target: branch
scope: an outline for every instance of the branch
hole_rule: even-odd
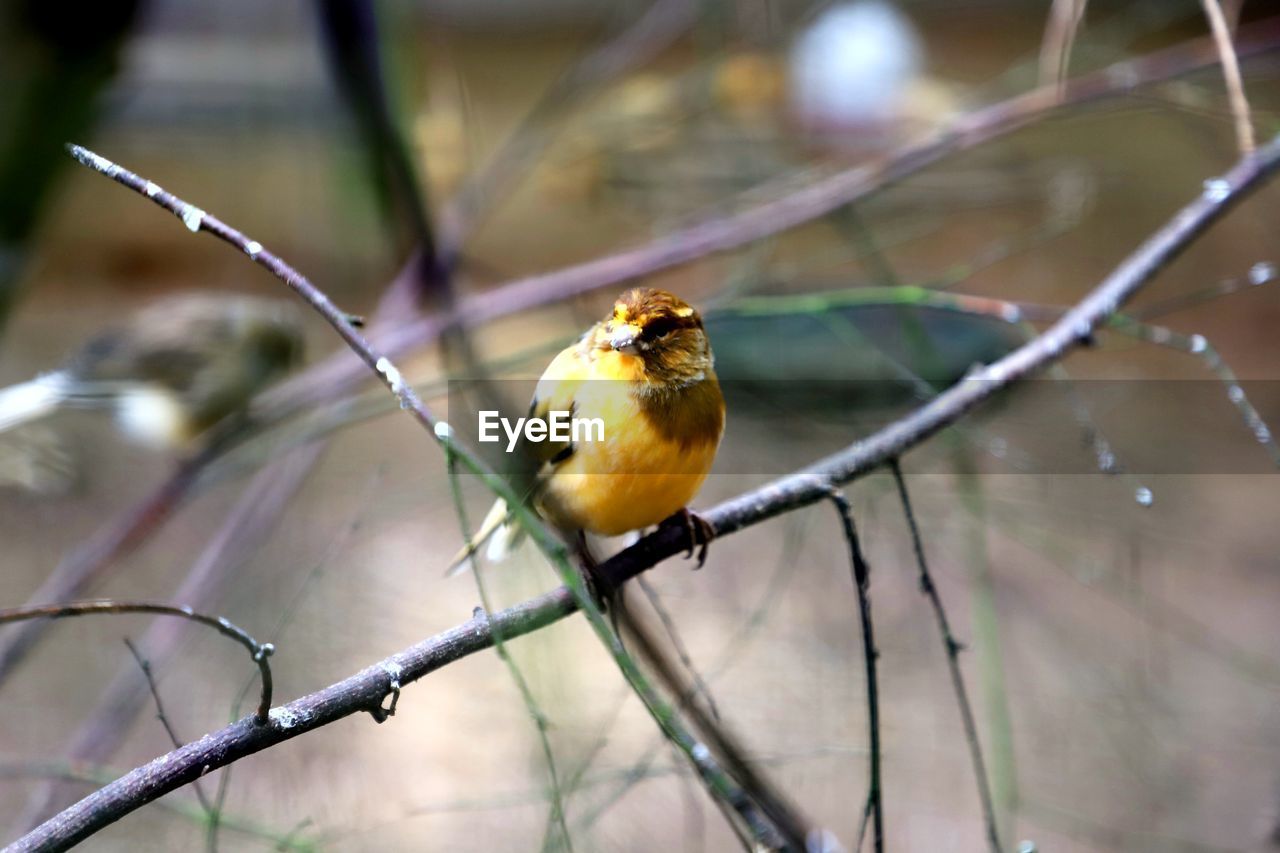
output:
[[[273,688],[272,676],[268,661],[275,649],[271,643],[259,643],[245,631],[224,618],[199,613],[190,608],[150,602],[102,600],[35,607],[0,609],[0,624],[37,619],[59,619],[94,614],[113,614],[144,613],[177,617],[205,625],[234,640],[246,648],[259,669],[261,684],[260,704],[253,720],[256,725],[267,724]]]
[[[992,853],[1001,853],[994,807],[975,719],[958,658],[963,646],[952,633],[949,620],[926,559],[921,534],[898,459],[892,459],[889,465],[908,527],[919,574],[920,591],[929,599],[942,640],[955,695],[972,761],[978,792],[982,807],[987,838]]]
[[[104,576],[115,562],[135,548],[166,521],[176,510],[204,467],[220,454],[222,448],[214,441],[189,459],[180,463],[170,477],[122,516],[97,532],[85,542],[63,558],[28,599],[28,605],[44,602],[66,602],[81,596]],[[6,682],[38,640],[43,630],[39,622],[34,622],[8,632],[0,640],[0,686]]]
[[[1279,136],[1237,164],[1227,175],[1209,182],[1206,189],[1131,254],[1083,300],[1037,338],[951,388],[912,413],[864,439],[801,470],[725,502],[702,515],[721,537],[798,508],[829,498],[831,487],[860,477],[917,446],[980,403],[1029,374],[1055,362],[1089,338],[1094,329],[1204,231],[1251,192],[1280,164]],[[363,710],[382,718],[382,700],[391,692],[461,658],[490,647],[494,625],[505,639],[513,639],[564,618],[577,609],[575,593],[562,587],[496,614],[473,618],[320,691],[271,710],[268,726],[243,719],[136,769],[94,793],[15,842],[14,850],[58,850],[82,840],[140,807],[206,772]],[[615,586],[687,548],[687,533],[681,524],[668,524],[601,564],[598,571]]]
[[[1039,85],[1044,86],[1052,85],[1060,89],[1068,75],[1072,49],[1087,6],[1087,0],[1053,0],[1039,56]]]
[[[1240,72],[1238,58],[1231,39],[1231,27],[1218,0],[1202,0],[1202,5],[1210,26],[1219,55],[1234,121],[1238,147],[1243,155],[1253,151],[1256,144],[1249,106]]]
[[[861,852],[867,815],[871,816],[873,824],[873,849],[878,853],[884,853],[884,826],[881,783],[881,758],[877,661],[879,653],[875,645],[870,600],[870,570],[863,554],[849,502],[840,489],[832,488],[830,498],[840,517],[850,556],[851,571],[858,603],[867,691],[869,742],[869,787],[861,826],[853,850]]]

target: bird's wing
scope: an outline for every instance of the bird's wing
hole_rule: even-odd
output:
[[[528,411],[530,417],[547,418],[552,411],[575,411],[574,394],[591,373],[590,346],[596,331],[594,327],[578,341],[561,351],[545,369],[536,386]],[[453,576],[471,567],[473,555],[487,543],[484,556],[492,562],[501,562],[521,540],[524,528],[512,522],[512,514],[505,500],[497,499],[477,531],[451,561],[445,576]],[[529,488],[531,498],[537,493],[556,468],[572,456],[574,448],[571,442],[527,442],[522,439],[516,448],[540,464],[533,483]]]
[[[529,416],[547,419],[554,410],[572,413],[576,410],[575,397],[580,387],[591,375],[590,347],[591,331],[583,339],[560,352],[547,367],[537,384],[529,409]],[[548,441],[536,443],[526,443],[519,450],[542,464],[537,479],[542,482],[556,466],[566,461],[573,452],[573,445],[568,442]]]

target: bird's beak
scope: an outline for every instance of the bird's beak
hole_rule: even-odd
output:
[[[628,355],[638,355],[640,351],[638,340],[640,329],[636,326],[628,324],[616,326],[610,336],[609,343],[614,350]]]

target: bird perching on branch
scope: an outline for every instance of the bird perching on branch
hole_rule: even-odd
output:
[[[515,449],[529,454],[540,467],[526,490],[536,511],[570,541],[576,538],[587,561],[584,533],[613,537],[654,525],[680,513],[690,532],[690,548],[702,544],[701,563],[710,534],[704,522],[686,509],[711,470],[723,433],[726,409],[714,368],[714,359],[701,317],[694,308],[668,291],[637,287],[620,295],[609,314],[556,356],[538,380],[528,417],[545,421],[555,413],[569,412],[574,419],[601,425],[597,433],[587,430],[581,440],[522,440]],[[467,567],[472,554],[488,540],[487,557],[501,560],[515,543],[519,530],[505,501],[497,501],[470,542],[452,561],[450,574]]]

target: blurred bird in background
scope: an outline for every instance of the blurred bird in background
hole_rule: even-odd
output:
[[[103,332],[77,351],[62,369],[0,391],[0,433],[39,419],[65,408],[104,409],[112,412],[122,433],[132,440],[156,448],[183,449],[224,419],[242,414],[253,395],[299,362],[304,348],[300,319],[293,304],[275,299],[217,293],[186,293],[165,298],[143,309],[118,328]]]
[[[585,561],[592,562],[583,533],[612,537],[649,527],[683,512],[690,527],[691,549],[703,532],[693,528],[703,522],[686,509],[711,469],[724,429],[725,409],[710,347],[699,312],[678,297],[661,289],[635,288],[621,295],[608,316],[554,358],[537,384],[529,415],[545,419],[554,411],[570,411],[575,418],[602,420],[602,440],[526,443],[520,448],[540,465],[528,491],[535,509],[570,542],[576,540]],[[515,544],[521,528],[512,522],[510,507],[501,499],[495,503],[471,542],[454,558],[449,574],[465,569],[473,552],[487,541],[486,557],[500,561]]]

